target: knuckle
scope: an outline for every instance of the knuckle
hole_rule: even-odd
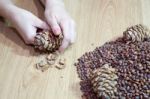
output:
[[[49,13],[50,12],[45,12],[45,18],[48,20],[52,21],[54,19],[54,15]]]
[[[49,11],[45,11],[44,13],[46,17],[50,18],[54,18],[54,14]]]

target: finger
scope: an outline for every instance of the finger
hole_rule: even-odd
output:
[[[61,33],[61,29],[55,17],[56,16],[49,16],[51,17],[47,16],[46,19],[52,30],[52,31],[55,35],[59,35]]]
[[[63,39],[62,44],[59,49],[60,52],[64,52],[64,51],[69,45],[70,44],[69,41],[68,41],[65,39]]]
[[[36,27],[30,26],[25,29],[27,30],[23,30],[25,31],[21,33],[23,33],[23,38],[26,44],[34,44],[34,39],[36,35],[36,29],[37,31]]]
[[[36,17],[35,18],[35,22],[33,24],[37,27],[43,29],[49,30],[49,26],[43,21],[40,19]]]
[[[64,39],[67,39],[70,43],[71,38],[70,29],[70,25],[68,21],[64,20],[62,21],[61,21],[60,25],[62,30],[63,36],[64,34]]]
[[[69,22],[67,21],[62,21],[60,25],[62,29],[64,37],[62,44],[59,50],[62,52],[63,51],[69,46],[71,37],[69,33],[70,29],[69,28]]]

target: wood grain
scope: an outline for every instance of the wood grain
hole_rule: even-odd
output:
[[[76,69],[73,65],[76,60],[84,53],[92,50],[97,46],[99,46],[103,44],[107,41],[113,40],[115,38],[122,35],[122,33],[127,27],[135,24],[142,23],[150,26],[150,0],[65,0],[66,8],[69,12],[71,16],[75,19],[77,26],[77,39],[75,44],[73,45],[61,56],[67,58],[67,67],[63,70],[58,70],[54,68],[50,68],[47,72],[42,73],[38,71],[33,67],[36,62],[40,60],[44,56],[34,51],[34,49],[30,46],[25,45],[22,40],[17,34],[17,32],[13,29],[4,24],[4,22],[0,21],[0,52],[1,50],[0,57],[0,99],[81,99],[82,94],[80,91],[79,79],[77,75]],[[21,7],[30,11],[39,17],[44,19],[43,12],[44,10],[38,1],[39,0],[14,0],[15,4],[20,7]]]

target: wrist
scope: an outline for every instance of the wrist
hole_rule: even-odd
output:
[[[8,5],[2,5],[0,8],[1,13],[0,13],[2,17],[3,17],[7,19],[11,19],[13,17],[15,10],[16,12],[17,7],[15,5],[11,4],[6,4]]]

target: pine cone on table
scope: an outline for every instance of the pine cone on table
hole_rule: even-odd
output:
[[[133,41],[131,42],[140,41],[149,40],[150,38],[150,31],[146,26],[139,24],[128,28],[127,30],[123,32],[123,35],[126,41],[127,40],[128,41],[129,40]]]
[[[36,48],[42,51],[53,52],[57,50],[59,49],[57,48],[59,48],[61,44],[63,39],[63,35],[61,34],[57,36],[52,33],[48,31],[41,31],[43,32],[38,32],[36,36],[35,37],[34,43],[35,47]]]
[[[101,67],[92,71],[90,75],[91,81],[93,88],[93,89],[96,93],[98,98],[112,99],[116,99],[117,89],[116,84],[117,86],[117,80],[118,78],[116,74],[116,70],[108,65],[109,64],[106,64]]]

